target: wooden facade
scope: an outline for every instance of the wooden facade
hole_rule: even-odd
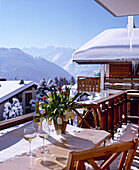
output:
[[[94,92],[100,92],[102,88],[103,90],[107,89],[124,90],[128,90],[132,89],[139,90],[139,66],[136,64],[134,67],[132,63],[120,62],[114,62],[112,63],[107,63],[109,69],[104,70],[102,71],[106,73],[105,74],[103,78],[104,80],[104,85],[102,85],[102,78],[100,77],[89,77],[79,76],[77,82],[78,86],[77,90],[79,91]]]
[[[133,65],[128,63],[127,64],[123,64],[119,63],[121,64],[117,63],[113,63],[115,64],[110,64],[109,77],[132,77],[134,78],[139,77],[139,66],[136,65],[135,67],[138,67],[136,68],[135,69]]]

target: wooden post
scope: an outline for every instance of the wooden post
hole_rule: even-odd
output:
[[[106,77],[109,77],[109,64],[106,64]]]
[[[111,112],[112,110],[111,119],[111,130],[112,140],[114,137],[114,100],[112,100],[111,105]]]
[[[79,78],[78,76],[77,83],[77,91],[79,91],[80,90],[79,85],[80,81],[79,83]]]
[[[105,68],[105,64],[101,64],[101,68],[100,81],[100,89],[103,90],[104,90],[104,78]]]
[[[97,112],[96,108],[92,108],[94,119],[95,128],[97,129],[98,127],[97,118],[96,114],[97,116]]]
[[[120,128],[122,125],[122,97],[120,95],[119,100],[119,118]]]
[[[110,100],[108,104],[108,131],[111,129],[112,125],[111,126],[112,119],[111,121],[112,117],[112,112],[111,107],[112,109],[111,105],[112,107],[112,101]]]
[[[125,122],[127,125],[127,93],[125,93]]]

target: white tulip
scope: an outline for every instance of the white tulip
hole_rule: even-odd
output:
[[[52,121],[48,120],[47,119],[47,124],[50,125],[52,125]]]
[[[41,114],[45,114],[47,112],[43,109],[41,112]]]
[[[70,96],[69,101],[72,102],[72,98]]]
[[[52,97],[51,92],[48,92],[47,95],[50,99]]]
[[[42,110],[42,106],[39,106],[39,110]]]
[[[62,124],[62,119],[63,118],[59,117],[57,118],[57,122],[59,125]]]
[[[46,99],[50,102],[52,102],[52,99],[50,98]]]

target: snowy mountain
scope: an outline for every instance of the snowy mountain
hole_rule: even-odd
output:
[[[31,80],[37,82],[38,82],[44,78],[47,80],[50,78],[59,77],[64,77],[68,79],[68,81],[71,77],[71,75],[69,73],[59,66],[55,64],[40,57],[36,58],[23,52],[23,51],[17,48],[13,48],[9,49],[5,48],[0,48],[0,75],[1,79],[3,77],[9,79],[14,79],[15,77],[18,79]]]
[[[62,67],[63,68],[75,77],[78,75],[86,75],[93,76],[94,74],[99,72],[99,65],[79,65],[73,62],[72,61],[72,55],[75,50],[76,49],[60,47],[49,46],[45,48],[38,48],[34,47],[28,48],[23,48],[23,51],[35,57],[36,56],[40,56]]]
[[[34,47],[28,48],[23,48],[23,51],[35,57],[35,56],[39,57],[40,56],[52,62],[53,62],[58,65],[62,67],[63,67],[68,63],[71,58],[72,54],[75,50],[75,49],[60,47],[49,46],[45,48],[38,48]]]

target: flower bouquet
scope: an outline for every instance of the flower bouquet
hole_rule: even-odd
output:
[[[49,121],[54,121],[55,129],[57,130],[57,134],[65,133],[66,126],[69,120],[69,118],[74,119],[75,119],[74,107],[76,98],[81,94],[81,92],[77,92],[77,93],[72,99],[70,96],[70,87],[69,89],[66,85],[64,90],[63,91],[61,87],[54,88],[54,89],[47,93],[48,94],[42,97],[46,99],[47,99],[48,103],[43,103],[42,105],[43,109],[45,109],[47,115],[46,116],[46,120]]]

